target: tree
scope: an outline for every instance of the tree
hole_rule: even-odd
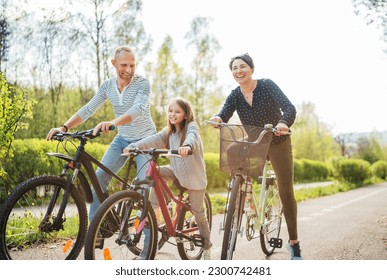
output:
[[[302,104],[299,108],[296,121],[292,127],[292,141],[295,148],[294,149],[295,158],[301,158],[314,160],[325,161],[333,157],[340,156],[341,154],[339,145],[335,142],[328,126],[324,123],[320,121],[315,111],[315,104],[308,102]]]
[[[42,73],[47,73],[46,78],[47,85],[51,102],[50,106],[51,112],[50,123],[50,127],[57,126],[58,122],[58,106],[60,106],[59,100],[64,90],[65,77],[67,76],[65,71],[67,70],[71,54],[71,34],[65,26],[69,19],[69,14],[63,9],[59,8],[54,10],[48,10],[45,14],[43,20],[39,22],[39,31],[36,40],[36,47],[37,53],[40,53],[42,60],[38,60],[42,63],[38,67]]]
[[[355,10],[355,14],[364,18],[365,22],[369,25],[373,25],[382,31],[382,36],[381,34],[382,39],[387,43],[387,0],[352,0],[353,5]],[[385,51],[387,54],[387,45]]]
[[[347,145],[348,145],[347,140],[343,135],[337,135],[334,139],[337,144],[339,145],[341,154],[342,157],[346,157],[349,156],[349,153]]]
[[[150,50],[153,42],[152,38],[149,36],[147,36],[145,29],[142,23],[139,19],[139,15],[141,14],[143,5],[141,0],[129,0],[122,4],[120,9],[116,12],[115,17],[125,19],[121,21],[114,21],[115,25],[114,30],[115,40],[119,42],[124,42],[128,45],[134,47],[136,50],[136,54],[139,61],[141,61]]]
[[[4,74],[0,71],[0,148],[0,178],[4,176],[5,174],[3,167],[6,159],[12,157],[11,145],[16,131],[27,127],[24,119],[33,117],[31,116],[32,101],[28,100],[24,92],[8,83]]]
[[[142,11],[142,0],[95,0],[79,1],[78,5],[82,5],[82,11],[73,15],[74,23],[78,31],[78,36],[83,42],[82,54],[85,55],[89,54],[97,71],[97,85],[100,86],[102,81],[109,77],[110,59],[115,47],[124,44],[132,44],[132,47],[140,50],[140,55],[144,55],[149,50],[151,42],[149,38],[146,37],[144,29],[141,22],[137,19],[137,15]],[[83,11],[94,11],[91,13]]]
[[[158,130],[162,128],[166,125],[165,120],[168,100],[174,96],[183,96],[185,92],[186,83],[184,83],[184,75],[183,70],[174,59],[174,49],[173,40],[170,36],[166,36],[157,53],[157,61],[155,66],[151,65],[148,65],[147,73],[152,73],[152,92],[151,105],[152,117]]]
[[[4,64],[8,59],[9,38],[10,34],[11,34],[8,22],[6,10],[7,5],[7,1],[6,0],[2,0],[0,10],[1,8],[0,21],[0,71],[5,71],[5,67]]]
[[[357,150],[355,154],[354,153],[354,158],[363,159],[367,161],[372,164],[373,163],[379,160],[383,160],[383,154],[382,149],[375,135],[372,135],[368,137],[361,137],[356,141],[357,145]]]
[[[220,90],[217,86],[217,67],[213,60],[216,54],[220,50],[220,46],[217,40],[213,35],[209,33],[209,27],[210,19],[205,17],[195,17],[191,22],[191,30],[184,36],[188,41],[188,47],[193,48],[196,54],[192,62],[192,68],[193,72],[190,87],[190,99],[193,105],[197,118],[198,124],[203,124],[205,119],[212,114],[213,103],[214,99],[210,96],[220,96]]]

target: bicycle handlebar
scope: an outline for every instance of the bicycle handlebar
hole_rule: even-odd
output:
[[[178,150],[172,149],[156,149],[154,148],[146,150],[140,150],[136,148],[135,148],[128,153],[124,153],[121,155],[126,156],[135,156],[139,154],[148,154],[154,156],[166,155],[167,156],[176,156],[180,157]],[[188,155],[192,155],[192,150],[188,152]]]
[[[280,132],[279,133],[283,134],[281,135],[291,135],[291,132],[289,131],[285,132],[281,131],[281,132],[277,130],[278,129],[272,126],[274,125],[270,124],[266,124],[264,127],[264,130],[274,133]],[[210,121],[206,121],[206,123],[216,125],[221,127],[234,126],[245,126],[241,124],[230,124],[222,122],[221,123]]]
[[[54,140],[62,141],[65,137],[69,137],[77,139],[83,138],[87,138],[92,139],[98,137],[96,136],[100,136],[100,133],[103,131],[100,129],[95,136],[93,133],[94,128],[86,130],[82,131],[78,131],[71,133],[66,132],[60,133],[55,134],[52,138]],[[115,130],[116,127],[113,124],[109,129],[110,131]]]

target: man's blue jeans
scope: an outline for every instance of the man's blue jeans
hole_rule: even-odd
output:
[[[121,156],[123,149],[127,147],[131,143],[139,141],[137,140],[133,141],[129,141],[125,139],[120,135],[116,135],[101,160],[101,163],[111,170],[112,172],[116,173],[123,167],[126,162],[128,158],[127,156]],[[145,155],[140,155],[136,157],[137,173],[137,177],[140,179],[145,179],[146,173],[149,163],[149,157]],[[104,192],[108,192],[108,187],[112,177],[102,170],[103,169],[98,168],[96,172],[97,177],[100,184],[104,191]],[[101,204],[93,188],[92,190],[93,200],[90,206],[89,219],[91,221],[97,209]]]

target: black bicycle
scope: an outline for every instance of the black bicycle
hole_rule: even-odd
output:
[[[86,204],[92,202],[91,184],[94,188],[98,198],[102,203],[109,195],[104,192],[98,181],[93,164],[100,168],[117,180],[118,184],[122,185],[122,189],[127,189],[131,170],[134,160],[129,161],[124,177],[119,176],[110,170],[87,152],[85,148],[88,141],[100,135],[100,131],[95,137],[92,133],[93,129],[71,133],[58,133],[52,139],[59,141],[58,148],[61,143],[68,155],[59,153],[48,153],[49,156],[53,156],[65,161],[62,172],[58,175],[42,175],[29,179],[18,185],[6,199],[3,204],[0,211],[0,259],[45,259],[49,260],[72,259],[77,258],[83,246],[88,225],[88,218]],[[79,139],[79,145],[75,141]]]

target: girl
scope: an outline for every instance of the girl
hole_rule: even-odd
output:
[[[142,149],[157,148],[177,149],[182,158],[171,157],[171,165],[161,166],[159,170],[162,177],[169,181],[179,180],[180,185],[187,189],[191,204],[199,230],[205,241],[203,259],[211,259],[211,250],[212,244],[210,241],[210,230],[207,220],[205,216],[203,204],[205,191],[207,184],[203,147],[198,126],[196,122],[192,106],[189,101],[180,97],[178,97],[171,100],[169,106],[167,114],[167,125],[161,132],[145,138],[137,142],[131,144],[122,152],[127,153],[134,148]],[[188,156],[187,155],[192,149],[192,155]]]

